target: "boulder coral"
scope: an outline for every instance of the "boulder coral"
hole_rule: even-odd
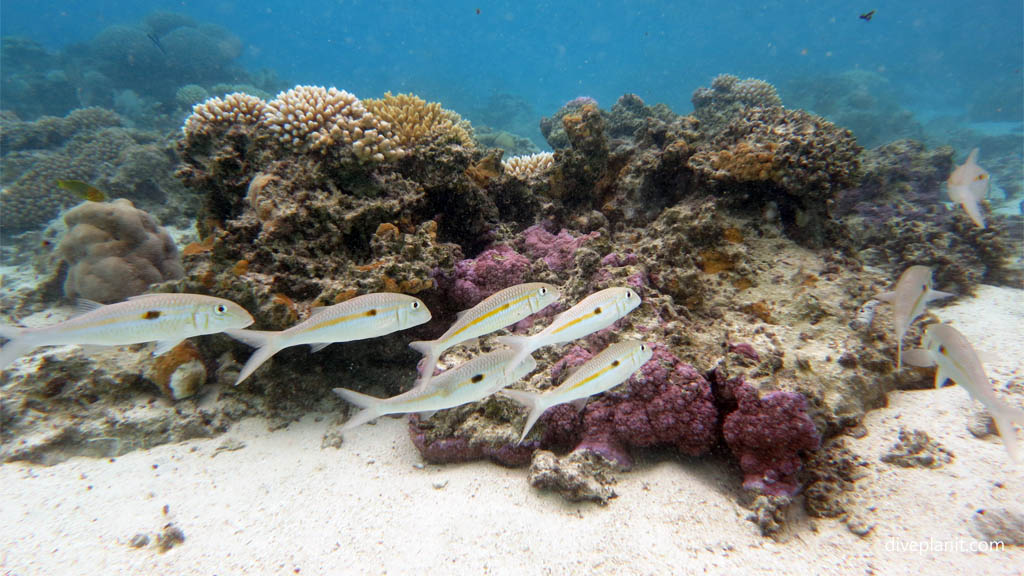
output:
[[[782,102],[774,86],[762,80],[751,78],[741,80],[736,76],[728,74],[720,74],[713,79],[710,87],[701,87],[694,91],[692,98],[694,109],[694,116],[700,121],[702,130],[711,135],[715,135],[722,131],[729,123],[739,117],[749,108],[773,108],[782,107]]]
[[[171,237],[152,216],[136,208],[125,198],[108,203],[87,202],[69,211],[64,217],[69,229],[57,248],[69,266],[63,292],[70,298],[84,298],[106,303],[115,302],[143,293],[153,283],[177,279],[184,275],[177,249]]]

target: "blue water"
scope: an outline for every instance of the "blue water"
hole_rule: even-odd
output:
[[[621,93],[634,92],[649,102],[665,102],[681,114],[689,110],[691,92],[721,72],[764,78],[782,87],[790,79],[855,70],[878,72],[900,96],[902,106],[925,115],[933,111],[963,112],[970,97],[987,86],[1018,90],[1022,82],[1024,13],[1020,0],[980,2],[974,5],[952,0],[856,1],[665,2],[643,1],[536,2],[387,2],[315,0],[301,3],[241,1],[66,1],[2,2],[2,36],[27,36],[54,50],[86,42],[110,24],[137,24],[151,10],[174,11],[226,27],[244,42],[240,63],[249,69],[273,68],[287,84],[335,85],[367,98],[388,91],[411,91],[471,116],[495,94],[512,93],[529,104],[537,115],[551,115],[564,101],[586,94],[608,107]],[[870,23],[858,16],[876,9]]]

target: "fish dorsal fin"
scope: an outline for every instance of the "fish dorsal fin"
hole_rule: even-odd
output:
[[[80,298],[75,301],[75,314],[78,315],[94,311],[104,306],[102,303],[87,299]]]
[[[310,345],[310,353],[314,353],[318,352],[334,342],[323,342]]]
[[[456,319],[457,321],[462,319],[466,314],[469,310],[468,308],[467,310],[463,310],[456,313]]]
[[[976,164],[977,159],[979,151],[979,148],[973,148],[969,154],[965,162],[965,165]]]
[[[318,314],[330,307],[328,306],[314,306],[310,308],[310,316],[313,316]]]

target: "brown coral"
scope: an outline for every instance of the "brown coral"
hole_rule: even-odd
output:
[[[365,108],[378,119],[389,124],[399,145],[407,148],[437,142],[443,143],[454,142],[467,147],[473,147],[474,143],[466,122],[456,113],[442,108],[439,103],[426,101],[412,94],[403,94],[393,95],[388,91],[382,99],[368,99],[363,101]]]
[[[186,136],[234,126],[254,127],[259,123],[265,112],[267,107],[266,103],[258,97],[243,93],[231,93],[222,98],[218,97],[211,98],[195,105],[192,114],[186,119],[183,129]]]

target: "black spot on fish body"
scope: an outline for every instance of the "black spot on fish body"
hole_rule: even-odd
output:
[[[142,317],[143,319],[150,320],[158,319],[162,312],[155,310],[151,310],[144,313]]]
[[[476,374],[471,378],[471,382],[473,383],[477,383],[483,380],[485,375],[481,374]]]
[[[944,345],[940,345],[939,349],[939,353],[945,355],[946,353],[946,349]]]
[[[365,314],[365,316],[370,317],[376,316],[377,314],[377,310],[375,309],[369,309]]]
[[[618,360],[614,360],[611,364],[611,366],[616,367],[617,367],[620,365],[620,361]]]
[[[598,315],[602,313],[602,309],[600,307],[596,307],[594,311],[594,314]]]

